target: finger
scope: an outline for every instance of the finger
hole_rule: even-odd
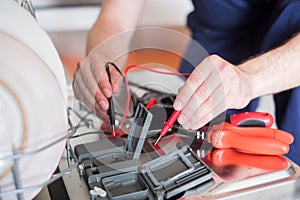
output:
[[[79,82],[81,82],[78,78],[76,81],[76,84],[74,84],[74,91],[80,91],[82,92],[77,92],[75,93],[75,97],[84,103],[90,110],[94,112],[95,111],[98,116],[103,117],[107,116],[106,111],[107,110],[102,109],[96,102],[94,98],[88,91],[88,90],[80,88],[80,85],[84,87],[84,84]]]
[[[177,110],[181,110],[187,103],[193,94],[199,86],[203,84],[203,83],[211,73],[217,73],[216,69],[215,68],[215,62],[219,62],[219,58],[214,58],[217,56],[210,56],[206,58],[194,69],[194,70],[186,82],[180,89],[174,103],[174,108]]]
[[[88,89],[90,93],[94,95],[94,97],[98,88],[98,81],[95,77],[95,72],[91,63],[86,61],[86,63],[85,61],[79,71],[80,73],[81,79],[84,83],[86,85],[86,89]]]
[[[109,107],[107,98],[106,97],[103,93],[98,86],[98,83],[96,79],[95,78],[95,74],[97,74],[98,73],[93,70],[94,67],[90,65],[90,63],[89,62],[85,62],[80,71],[81,79],[84,83],[86,87],[95,99],[97,104],[99,104],[99,105],[103,111],[106,111],[108,108]]]
[[[178,119],[180,123],[186,124],[189,119],[190,118],[186,116],[188,116],[195,112],[195,107],[201,106],[203,102],[213,95],[217,95],[218,94],[214,94],[217,87],[218,88],[220,86],[221,82],[218,74],[212,73],[211,73],[207,79],[201,84],[193,94],[182,111],[182,112]]]
[[[196,68],[187,80],[185,84],[179,89],[177,96],[174,103],[174,108],[177,110],[181,110],[188,102],[197,88],[198,86],[203,84],[207,77],[202,76],[198,71],[199,68]]]
[[[184,124],[182,124],[184,128],[196,130],[196,129],[200,128],[205,125],[212,120],[221,113],[225,111],[226,109],[224,98],[217,98],[218,94],[224,92],[222,86],[219,86],[213,93],[213,94],[208,97],[202,104],[196,107],[194,107],[194,111],[189,114],[187,118],[188,118],[187,122]],[[224,119],[225,121],[225,117],[224,115]]]
[[[93,112],[95,112],[95,103],[90,100],[93,97],[89,98],[91,97],[86,97],[90,94],[88,93],[89,94],[79,93],[75,95],[75,96],[80,102],[84,104]],[[75,88],[79,86],[77,85],[75,85]]]
[[[195,105],[193,111],[188,113],[185,117],[186,120],[183,122],[182,123],[179,121],[185,129],[191,129],[195,128],[196,124],[200,126],[200,122],[202,121],[206,121],[208,122],[211,118],[211,111],[212,99],[213,98],[209,97],[208,98],[204,100],[202,104],[196,107]],[[185,110],[185,109],[186,108],[182,109]],[[206,114],[208,113],[209,115]]]
[[[109,98],[111,97],[112,93],[112,88],[110,83],[108,77],[107,73],[105,69],[105,65],[104,63],[99,61],[99,59],[94,59],[91,64],[91,68],[93,72],[93,74],[92,74],[97,84],[96,84],[97,86],[104,95],[104,97]]]
[[[111,71],[111,75],[112,87],[113,93],[118,93],[122,83],[122,76],[117,70],[113,68]]]
[[[95,99],[95,94],[90,92],[94,90],[92,89],[88,89],[88,87],[94,87],[90,85],[85,85],[87,84],[91,84],[91,82],[87,83],[84,83],[82,78],[90,75],[86,72],[88,71],[87,69],[84,73],[84,67],[76,72],[76,74],[74,77],[74,89],[75,97],[82,101],[83,102],[93,111],[95,111],[95,108],[98,113],[101,113],[101,117],[106,115],[102,113],[105,113],[107,109],[107,104],[108,104],[107,100],[98,88],[96,86],[96,97]],[[102,95],[102,100],[100,100],[101,98]],[[84,75],[82,74],[87,73]]]
[[[102,109],[98,104],[95,104],[95,108],[96,114],[100,117],[107,117],[107,111]]]
[[[76,98],[86,104],[88,108],[89,108],[93,111],[94,111],[95,103],[95,98],[91,94],[86,88],[84,84],[81,79],[82,78],[76,78],[74,86],[74,93]]]

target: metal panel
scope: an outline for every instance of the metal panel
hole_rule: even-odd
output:
[[[33,6],[38,9],[39,8],[57,7],[66,6],[82,6],[95,5],[99,5],[101,4],[103,0],[32,0]]]

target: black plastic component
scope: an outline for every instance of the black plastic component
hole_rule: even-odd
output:
[[[168,199],[174,196],[194,187],[199,187],[203,184],[212,179],[212,173],[210,169],[195,155],[189,147],[185,146],[179,150],[175,151],[151,161],[143,165],[139,170],[146,181],[150,187],[155,196],[159,199]]]
[[[146,93],[141,97],[136,100],[144,105],[146,105],[151,98],[155,98],[157,99],[157,103],[152,107],[148,110],[152,113],[153,117],[149,130],[157,130],[161,128],[164,124],[165,121],[170,117],[174,110],[173,105],[176,96],[173,94],[168,94],[158,91],[152,90],[148,88],[144,88],[147,90],[150,90],[150,92]],[[159,131],[155,134],[158,135]],[[153,136],[152,134],[149,136]]]
[[[143,146],[152,120],[152,114],[141,104],[140,103],[136,110],[136,112],[133,123],[130,129],[125,146],[125,151],[131,153],[132,153],[132,159],[138,159],[142,151]]]
[[[94,142],[77,145],[75,148],[75,153],[77,157],[79,162],[84,169],[83,175],[88,183],[100,178],[106,173],[111,174],[115,174],[114,170],[115,171],[121,171],[125,169],[135,170],[139,165],[138,159],[142,151],[142,147],[143,147],[152,118],[152,114],[140,103],[137,107],[133,123],[129,131],[128,138],[124,145],[119,141],[114,141],[105,137],[98,141]],[[114,145],[116,144],[112,142],[116,142],[122,146]]]
[[[90,143],[76,146],[75,151],[81,165],[84,169],[84,176],[91,190],[96,187],[104,189],[108,195],[104,196],[94,194],[90,196],[92,200],[119,200],[138,199],[159,200],[176,198],[182,195],[187,191],[198,187],[197,191],[207,189],[207,184],[212,182],[212,172],[194,153],[187,145],[177,150],[165,155],[143,163],[142,165],[139,161],[140,156],[147,134],[151,121],[152,115],[143,105],[139,105],[136,111],[135,117],[125,145],[123,146],[116,146],[110,141],[102,140],[94,143]]]
[[[107,173],[98,174],[98,179],[95,179],[89,183],[90,187],[98,186],[106,190],[108,195],[105,197],[94,197],[95,200],[110,200],[145,199],[153,200],[156,199],[160,200],[167,199],[171,199],[178,195],[182,195],[187,191],[193,189],[193,190],[197,189],[198,192],[207,189],[207,185],[211,185],[212,180],[212,172],[192,151],[188,146],[187,146],[146,163],[136,168],[123,168],[123,171],[110,171]]]
[[[100,156],[109,154],[114,153],[120,153],[124,152],[124,148],[125,144],[123,141],[123,146],[121,142],[118,142],[122,145],[120,146],[118,146],[109,139],[107,138],[105,138],[101,139],[101,140],[93,142],[82,144],[75,146],[75,150],[74,150],[79,162],[81,163],[82,161],[87,159],[92,160]],[[121,138],[118,139],[121,140]]]
[[[151,191],[140,174],[136,173],[127,173],[125,174],[121,174],[105,178],[102,181],[103,186],[104,184],[104,189],[107,191],[109,198],[115,200],[136,199],[146,199]]]
[[[247,127],[266,127],[266,125],[264,121],[257,119],[246,119],[248,120],[244,120],[239,123],[238,126]]]

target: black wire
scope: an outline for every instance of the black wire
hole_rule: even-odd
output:
[[[122,72],[117,65],[112,62],[108,62],[105,64],[105,68],[108,69],[109,69],[109,66],[112,65],[122,77],[123,82],[125,85],[125,80],[124,76]],[[126,95],[130,95],[130,98],[133,104],[133,108],[135,111],[136,105],[137,103],[133,97],[133,95],[129,94]],[[116,113],[115,111],[115,115],[123,116],[125,114]],[[134,112],[131,116],[126,116],[126,118],[132,118],[134,116]],[[107,72],[108,76],[110,76],[109,72],[108,74]]]
[[[119,73],[122,77],[124,80],[124,76],[120,69],[116,66],[118,65],[116,65],[112,62],[107,62],[105,65],[105,67],[109,69],[109,65],[112,65]]]
[[[109,103],[109,107],[107,111],[107,113],[109,116],[109,120],[111,125],[113,129],[114,134],[115,132],[115,112],[114,107],[113,96],[112,96],[108,98],[107,99]],[[105,65],[105,69],[107,74],[110,85],[112,85],[111,75],[109,67],[109,65],[112,63],[108,62]]]
[[[112,65],[118,72],[122,77],[124,83],[125,83],[124,79],[125,79],[123,74],[117,65],[112,62],[107,62],[105,66],[109,68],[109,65]],[[132,102],[136,103],[132,96],[132,95],[129,94],[131,98]]]
[[[72,111],[80,120],[77,124],[78,125],[74,126],[74,127],[77,132],[77,129],[84,126],[84,125],[80,124],[84,122],[85,122],[86,118],[90,115],[94,113],[90,111],[89,111],[83,116],[73,109],[74,108],[68,107],[68,110]],[[122,77],[124,83],[124,76],[120,69],[119,69],[117,65],[112,62],[107,62],[105,65],[106,68],[109,69],[109,66],[112,65]],[[75,138],[88,135],[95,134],[99,134],[103,132],[97,131],[93,131],[91,132],[86,132],[84,133],[71,136],[70,138]],[[133,102],[134,108],[134,110],[136,105],[135,99],[131,96],[133,95],[128,94],[126,95],[130,95],[131,101]],[[117,113],[115,113],[116,115],[123,116],[123,114]],[[126,118],[130,118],[133,116],[126,116]],[[103,133],[108,134],[104,130]]]

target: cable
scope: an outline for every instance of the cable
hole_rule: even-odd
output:
[[[156,73],[167,75],[185,76],[187,76],[191,75],[186,73],[182,74],[178,72],[165,72],[161,71],[146,67],[139,65],[130,65],[126,67],[124,71],[124,76],[125,86],[127,91],[128,97],[127,95],[127,100],[125,108],[124,115],[127,115],[129,105],[130,101],[130,99],[128,98],[130,94],[128,81],[127,76],[127,75],[131,69],[135,68],[139,68],[144,70]],[[125,132],[123,132],[121,136],[125,134]]]
[[[115,129],[115,112],[114,108],[113,95],[110,95],[112,96],[108,98],[109,106],[107,113],[109,115],[110,123],[112,128],[113,136],[117,135],[116,134]],[[111,63],[109,62],[107,63],[106,63],[105,67],[106,71],[109,81],[109,82],[112,87],[112,83],[111,76],[109,66]]]
[[[70,107],[68,107],[68,110],[73,112],[80,120],[77,124],[78,125],[74,126],[75,130],[76,130],[81,127],[83,126],[87,126],[86,125],[86,120],[88,116],[93,114],[93,112],[89,111],[83,116],[82,116],[72,108]],[[84,125],[81,125],[81,123],[85,123]]]
[[[120,127],[122,127],[127,117],[127,113],[129,108],[126,107],[129,107],[129,104],[127,105],[126,103],[125,110],[127,111],[125,111],[121,120],[120,124],[116,130],[114,132],[116,133],[112,136],[115,137],[117,137],[118,134],[121,129]],[[106,69],[109,69],[109,66],[112,65],[118,72],[122,77],[124,81],[125,80],[124,76],[119,68],[115,64],[111,62],[107,62],[105,66],[106,66]],[[129,93],[126,86],[127,95],[127,99],[129,99],[129,103],[130,103],[130,90]],[[112,117],[110,113],[110,115],[110,120]],[[126,134],[122,132],[122,135]],[[104,122],[107,123],[106,119]],[[110,76],[109,74],[108,72],[108,76]],[[100,127],[100,128],[104,126],[104,125]],[[111,113],[113,112],[112,110]],[[111,102],[110,103],[111,105]]]
[[[183,76],[187,76],[187,77],[191,75],[188,73],[171,72],[166,72],[157,70],[152,68],[146,67],[141,65],[133,64],[134,65],[130,65],[126,67],[124,71],[125,75],[125,77],[129,70],[131,70],[133,68],[138,68],[148,71],[156,73],[168,75]]]
[[[167,72],[161,71],[154,69],[135,64],[127,66],[124,70],[124,76],[122,73],[120,69],[114,63],[110,62],[108,62],[107,65],[111,65],[110,64],[120,73],[123,78],[125,85],[127,96],[124,113],[122,118],[120,124],[115,131],[116,132],[115,138],[121,137],[128,132],[129,128],[126,129],[121,132],[121,128],[123,125],[127,116],[127,115],[129,108],[131,95],[128,82],[127,75],[131,69],[137,68],[141,69],[155,73],[166,75],[181,76],[187,77],[187,76],[191,75],[187,73],[171,72]],[[105,120],[101,126],[100,128],[104,127],[104,126],[107,122],[107,120]]]
[[[99,134],[102,132],[96,131],[92,131],[90,132],[86,132],[79,134],[71,136],[70,139],[71,139],[84,136],[94,134]]]

